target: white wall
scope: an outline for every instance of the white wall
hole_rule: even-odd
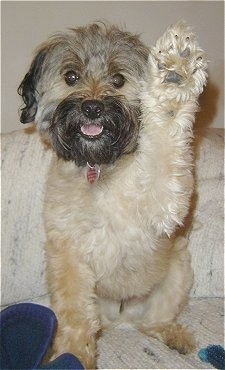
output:
[[[98,20],[105,19],[109,21],[126,27],[129,31],[142,34],[142,38],[148,45],[152,45],[168,26],[180,19],[185,19],[194,26],[199,37],[201,46],[207,51],[210,61],[210,82],[201,99],[202,109],[199,120],[215,127],[223,127],[224,98],[223,91],[224,55],[223,51],[224,43],[224,5],[222,1],[183,1],[177,2],[171,1],[63,1],[5,1],[1,2],[2,14],[2,110],[1,119],[2,132],[7,132],[25,127],[19,123],[18,109],[21,105],[21,100],[16,91],[31,62],[32,54],[35,47],[52,33],[56,31],[78,26]]]

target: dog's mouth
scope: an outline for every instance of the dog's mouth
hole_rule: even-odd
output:
[[[102,135],[103,131],[103,126],[99,124],[83,124],[80,128],[82,135],[86,138],[92,139],[96,139],[100,137]]]

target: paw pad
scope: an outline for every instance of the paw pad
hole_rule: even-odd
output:
[[[182,80],[183,82],[183,77],[181,75],[174,71],[172,71],[168,72],[168,73],[164,81],[164,82],[168,82],[173,83],[181,84]]]
[[[204,52],[199,46],[195,35],[190,28],[185,22],[181,21],[175,25],[170,27],[161,38],[157,41],[156,46],[152,48],[151,57],[150,59],[154,65],[155,71],[155,76],[159,78],[160,84],[164,84],[166,88],[172,86],[174,89],[177,85],[176,93],[184,91],[187,98],[188,92],[197,95],[201,93],[206,82],[207,72],[206,74],[207,64],[207,60]]]
[[[186,47],[183,52],[180,53],[180,55],[182,58],[186,58],[190,56],[190,48],[188,47]]]

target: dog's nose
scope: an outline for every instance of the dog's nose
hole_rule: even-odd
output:
[[[87,100],[82,103],[81,109],[83,113],[87,118],[94,119],[99,118],[102,114],[104,110],[104,105],[101,101],[97,100]]]

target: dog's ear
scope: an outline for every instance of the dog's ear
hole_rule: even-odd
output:
[[[42,68],[47,52],[48,51],[44,48],[38,52],[33,61],[31,65],[28,73],[26,74],[17,91],[20,96],[22,96],[25,106],[21,109],[20,120],[23,123],[28,123],[33,121],[35,117],[37,109],[37,104],[36,95],[38,92],[36,91],[37,83],[40,79]]]

